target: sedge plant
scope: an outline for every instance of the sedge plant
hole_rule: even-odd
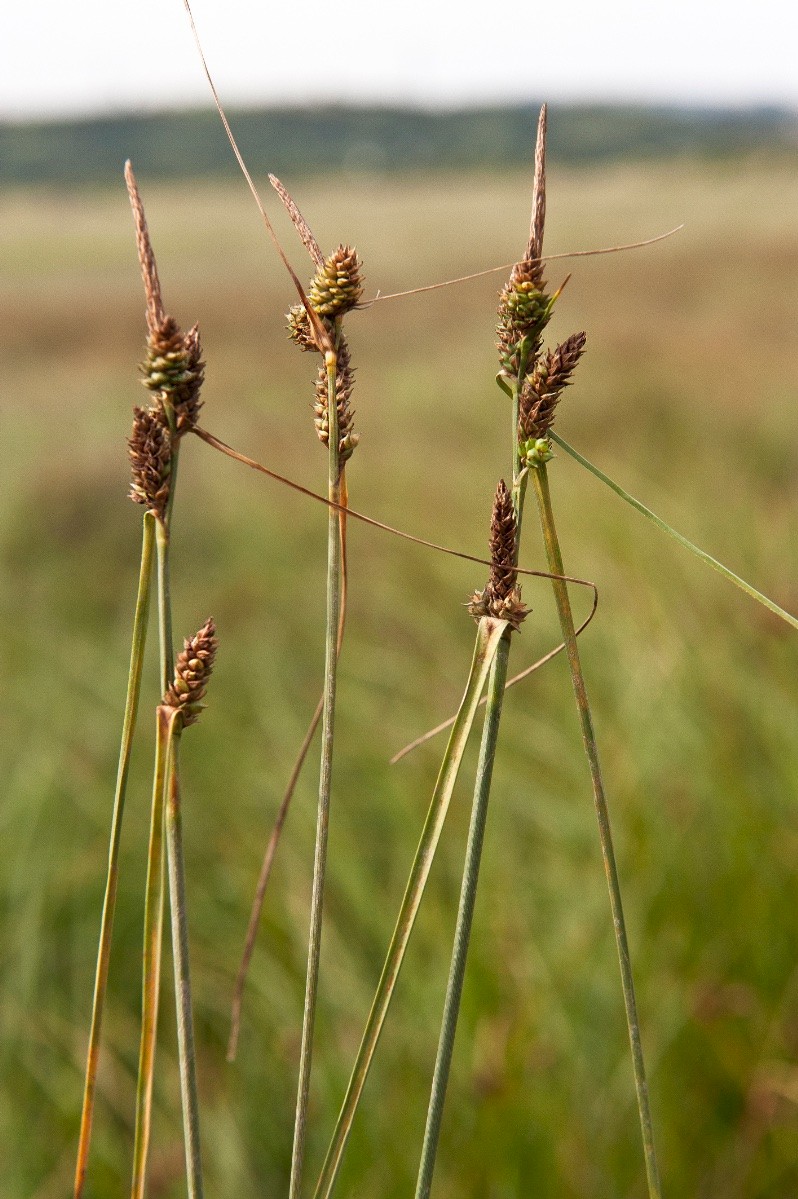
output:
[[[344,469],[359,440],[353,429],[350,401],[354,380],[350,350],[343,329],[343,316],[357,306],[363,291],[359,257],[353,248],[342,245],[319,266],[308,290],[307,301],[292,308],[288,316],[289,336],[302,351],[324,352],[324,362],[317,372],[314,409],[317,435],[328,451],[328,532],[324,685],[321,719],[321,757],[306,980],[289,1197],[298,1199],[300,1192],[312,1062],[315,1016],[319,979],[323,907],[331,797],[335,707],[344,573],[342,554],[342,516],[346,506]],[[319,338],[316,325],[323,327],[324,339]]]
[[[179,441],[197,420],[204,367],[197,327],[184,334],[164,309],[157,266],[131,162],[126,163],[125,176],[135,223],[137,247],[145,290],[148,337],[143,383],[152,394],[149,406],[136,408],[129,445],[132,474],[130,498],[144,507],[141,561],[134,617],[131,656],[110,839],[107,878],[101,925],[74,1188],[75,1199],[83,1196],[91,1137],[102,1022],[106,994],[118,878],[120,845],[130,759],[141,686],[151,592],[153,559],[157,558],[161,692],[167,689],[173,673],[168,553],[170,516],[174,497]],[[162,819],[157,818],[158,803],[154,800],[146,896],[143,1017],[140,1078],[137,1101],[137,1160],[146,1158],[163,917],[163,860]],[[133,1194],[143,1194],[143,1173],[139,1188]],[[156,759],[156,776],[163,765]]]
[[[143,367],[144,383],[151,395],[149,406],[136,408],[129,446],[132,472],[131,498],[145,507],[155,524],[159,637],[159,692],[164,696],[172,685],[174,673],[170,575],[170,541],[180,445],[183,436],[197,425],[201,405],[200,392],[205,375],[198,327],[194,326],[185,335],[173,317],[164,311],[154,256],[134,175],[128,162],[126,176],[136,223],[137,240],[147,302],[148,326],[147,356]],[[145,1192],[161,971],[165,890],[164,800],[169,773],[170,752],[163,721],[156,721],[156,746],[145,896],[142,1019],[137,1090],[133,1172],[131,1192],[133,1199],[143,1199]]]
[[[548,484],[547,464],[552,456],[549,434],[558,403],[585,349],[585,334],[575,334],[551,351],[542,352],[541,335],[553,307],[543,277],[542,245],[545,214],[545,152],[546,108],[541,111],[536,159],[536,191],[532,229],[525,262],[515,268],[501,296],[499,314],[500,384],[511,393],[512,405],[514,469],[514,494],[522,497],[530,477],[533,483],[553,590],[568,661],[586,755],[588,759],[619,962],[650,1199],[660,1199],[661,1190],[629,948],[608,809],[590,706],[580,658],[574,623]],[[532,337],[524,328],[525,313],[544,313],[543,323],[535,326]]]

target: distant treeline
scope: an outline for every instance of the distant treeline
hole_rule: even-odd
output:
[[[417,109],[348,106],[230,111],[229,116],[244,156],[254,174],[269,171],[292,176],[339,169],[387,172],[432,169],[504,168],[530,162],[537,111],[536,105],[489,107],[440,112]],[[38,183],[73,184],[116,180],[125,157],[133,158],[138,175],[169,179],[187,177],[218,177],[235,173],[231,153],[215,111],[196,110],[51,122],[0,123],[0,184]],[[551,160],[572,164],[587,164],[618,159],[682,156],[723,157],[754,152],[794,153],[798,148],[798,113],[776,108],[722,109],[594,105],[553,107],[550,113],[549,141]]]

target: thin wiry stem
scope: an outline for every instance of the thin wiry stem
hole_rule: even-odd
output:
[[[82,1199],[90,1144],[102,1021],[107,985],[115,907],[118,884],[118,866],[122,825],[132,745],[139,700],[149,608],[154,544],[154,518],[149,512],[143,518],[141,559],[138,588],[133,623],[131,653],[110,837],[107,877],[97,961],[81,1123],[74,1186],[74,1199]]]
[[[228,1062],[235,1061],[240,1033],[243,998],[247,975],[254,950],[265,897],[278,845],[296,787],[324,709],[324,693],[323,691],[299,749],[286,787],[264,855],[249,920],[242,957],[235,984],[231,1014],[231,1025],[227,1053]],[[341,545],[341,596],[337,652],[340,657],[346,621],[348,581],[345,507],[348,501],[345,467],[341,472],[340,495],[342,507],[338,512],[339,530]]]
[[[134,1157],[131,1193],[132,1199],[145,1199],[147,1160],[150,1137],[152,1098],[161,971],[165,889],[164,870],[164,795],[167,775],[168,729],[159,711],[156,722],[156,739],[153,789],[145,898],[142,999],[142,1018],[136,1102]]]
[[[319,795],[308,951],[308,959],[290,1184],[289,1199],[299,1199],[300,1192],[312,1061],[313,1038],[321,945],[323,903],[329,821],[338,654],[337,648],[341,595],[341,544],[336,509],[330,507],[328,521],[327,619],[325,637],[325,674]],[[339,437],[336,386],[337,355],[329,350],[326,356],[328,392],[328,491],[330,500],[338,505],[340,501]]]
[[[168,774],[166,804],[166,832],[178,1040],[179,1060],[188,1192],[189,1199],[202,1199],[203,1191],[200,1139],[199,1111],[190,973],[180,790],[178,768],[178,754],[180,739],[180,716],[161,716],[167,724],[168,758]]]
[[[749,596],[754,599],[794,628],[798,628],[798,618],[785,610],[707,553],[696,546],[634,497],[581,454],[552,430],[550,434],[551,439],[586,469],[605,484],[627,503],[657,526],[661,530]]]
[[[451,963],[416,1190],[416,1199],[428,1199],[432,1181],[458,1018],[474,909],[492,776],[508,667],[510,643],[509,630],[500,641],[489,679],[486,712],[475,782],[475,788]]]
[[[634,1078],[650,1199],[661,1199],[661,1188],[655,1150],[651,1115],[629,949],[625,925],[619,879],[615,857],[610,822],[587,691],[582,671],[572,612],[566,583],[553,579],[553,587],[563,637],[565,641],[584,745],[589,764],[603,860],[608,887],[619,962],[628,1031],[632,1054]],[[546,552],[552,572],[561,574],[563,566],[551,502],[546,466],[542,464],[532,471]]]
[[[485,616],[478,626],[473,659],[464,695],[448,741],[388,951],[340,1112],[316,1187],[315,1199],[327,1199],[332,1192],[352,1125],[395,988],[435,854],[481,694],[500,641],[508,624]]]

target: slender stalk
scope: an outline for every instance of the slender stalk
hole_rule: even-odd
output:
[[[131,1190],[132,1199],[144,1199],[149,1144],[161,974],[165,892],[164,803],[164,772],[167,767],[160,719],[156,734],[156,758],[145,896],[142,1002],[142,1015],[136,1100],[133,1172]],[[159,675],[161,696],[165,694],[171,684],[174,668],[169,558],[171,519],[174,501],[179,441],[173,444],[170,474],[170,492],[164,520],[154,520],[157,554],[157,595],[159,623]]]
[[[661,530],[749,596],[754,599],[793,627],[798,629],[798,618],[785,610],[674,529],[582,455],[552,430],[548,433],[552,440],[597,478],[603,482],[621,498],[652,522]]]
[[[235,1060],[240,1032],[244,990],[251,959],[254,951],[261,914],[276,852],[295,789],[324,709],[324,691],[319,700],[299,750],[265,850],[249,920],[242,957],[236,980],[231,1010],[231,1025],[227,1053],[228,1063]],[[345,628],[347,604],[347,578],[346,509],[348,502],[345,467],[341,470],[340,491],[341,509],[337,511],[341,546],[341,595],[338,631],[337,653],[340,657]]]
[[[118,885],[118,866],[122,825],[132,745],[139,701],[150,597],[154,538],[153,516],[146,512],[143,521],[140,571],[133,625],[130,663],[111,827],[107,876],[97,960],[81,1122],[74,1187],[74,1199],[81,1199],[88,1161],[94,1105],[102,1020],[107,986],[115,907]]]
[[[643,1143],[649,1199],[661,1199],[661,1187],[655,1151],[653,1130],[630,956],[624,918],[620,886],[612,838],[609,815],[601,772],[590,707],[581,666],[571,607],[566,582],[554,578],[552,585],[569,663],[584,744],[590,768],[604,867],[608,885],[622,984],[627,1024],[632,1056],[635,1087]],[[554,574],[562,574],[563,563],[552,509],[546,466],[542,464],[532,470],[544,541],[550,569]]]
[[[180,739],[180,718],[159,713],[159,717],[166,723],[167,754],[168,758],[166,809],[166,833],[175,988],[181,1093],[183,1111],[187,1182],[189,1199],[202,1199],[203,1191],[200,1139],[199,1110],[190,975],[180,792],[178,768],[178,755]]]
[[[337,673],[337,633],[339,625],[341,593],[341,544],[336,510],[330,507],[328,518],[327,612],[325,644],[325,673],[320,776],[305,998],[289,1195],[289,1199],[299,1199],[301,1182],[312,1059],[312,1050],[321,945],[323,902],[329,821]],[[328,491],[329,499],[337,506],[340,501],[340,484],[339,441],[336,384],[337,356],[329,350],[326,356],[328,393]]]
[[[508,631],[500,641],[488,684],[487,706],[476,776],[474,796],[457,919],[454,944],[447,989],[416,1190],[416,1199],[427,1199],[430,1193],[457,1025],[475,902],[493,768],[508,668],[510,643]]]
[[[145,1193],[148,1149],[150,1140],[152,1096],[161,970],[164,908],[164,795],[166,783],[169,749],[168,729],[159,709],[156,722],[156,741],[153,789],[145,900],[142,1001],[142,1020],[137,1088],[133,1171],[131,1190],[132,1199],[144,1199]]]
[[[486,617],[479,624],[472,663],[464,695],[448,741],[388,951],[343,1102],[315,1191],[315,1199],[327,1199],[332,1192],[352,1125],[389,1007],[434,857],[482,691],[507,623]]]

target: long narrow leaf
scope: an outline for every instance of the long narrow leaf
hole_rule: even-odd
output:
[[[652,522],[661,530],[749,596],[761,604],[794,628],[798,629],[798,617],[792,615],[714,558],[702,550],[673,528],[588,460],[555,432],[552,430],[548,433],[551,439],[592,474],[604,483],[622,499]]]
[[[333,1188],[348,1137],[389,1006],[432,864],[460,766],[484,686],[507,622],[484,617],[479,624],[473,660],[463,699],[448,742],[388,952],[346,1093],[315,1192],[316,1199],[327,1199]]]

